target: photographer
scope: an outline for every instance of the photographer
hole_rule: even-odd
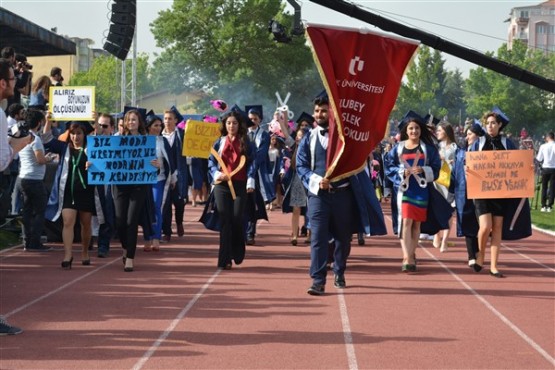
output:
[[[14,71],[15,79],[15,84],[13,94],[8,98],[8,106],[14,103],[21,103],[21,94],[28,95],[30,90],[32,75],[30,71],[33,67],[27,62],[27,58],[21,54],[16,54],[13,47],[4,47],[0,53],[2,58],[7,59]]]
[[[32,77],[33,75],[31,71],[33,66],[27,62],[26,56],[21,54],[16,54],[15,57],[16,63],[15,68],[15,72],[17,80],[14,92],[14,96],[19,100],[18,102],[22,104],[26,107],[28,106],[29,96],[31,91]]]

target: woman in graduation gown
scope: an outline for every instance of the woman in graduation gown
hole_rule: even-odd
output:
[[[245,232],[247,193],[254,193],[255,181],[255,169],[254,165],[255,145],[248,140],[246,124],[243,115],[236,111],[232,111],[222,116],[220,131],[222,136],[215,141],[209,159],[209,171],[214,182],[213,196],[219,217],[220,235],[218,261],[217,266],[227,270],[231,269],[233,261],[236,265],[242,264],[245,254]]]

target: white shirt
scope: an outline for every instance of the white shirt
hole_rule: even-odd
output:
[[[0,108],[0,172],[4,171],[8,166],[11,162],[13,157],[13,151],[9,143],[7,134],[8,132],[8,125],[6,116],[3,110]]]
[[[17,125],[17,120],[16,120],[10,116],[7,116],[8,129],[13,131],[12,127]]]
[[[541,145],[538,151],[536,158],[539,162],[543,162],[542,164],[542,168],[555,168],[555,141],[551,141],[545,143]]]
[[[175,139],[176,134],[176,130],[172,131],[174,132],[169,133],[165,131],[162,132],[163,137],[165,137],[169,143],[170,147],[173,147]]]
[[[44,152],[44,147],[41,139],[35,132],[29,131],[34,137],[33,142],[29,144],[25,147],[19,152],[20,158],[20,165],[19,178],[23,179],[36,180],[44,180],[46,169],[46,164],[39,164],[36,157],[35,151],[40,151]]]

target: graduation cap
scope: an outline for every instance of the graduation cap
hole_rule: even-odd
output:
[[[175,115],[178,123],[183,121],[184,119],[183,115],[181,114],[175,106],[172,106],[170,109]]]
[[[479,137],[484,136],[485,132],[482,126],[480,121],[476,119],[475,118],[472,124],[471,123],[467,130],[471,131]]]
[[[155,113],[152,109],[146,114],[146,122],[145,124],[147,128],[153,124],[156,120],[163,122],[163,119],[162,119],[157,115]]]
[[[430,114],[428,114],[423,118],[423,122],[428,126],[433,125],[433,126],[437,126],[440,122],[440,119],[439,119],[434,116]]]
[[[418,122],[420,125],[424,125],[424,119],[417,113],[411,110],[409,110],[403,117],[399,123],[398,126],[399,131],[401,131],[405,125],[412,121]]]
[[[147,114],[147,110],[144,108],[137,107],[125,106],[124,109],[123,113],[124,117],[125,115],[128,111],[135,110],[138,112],[143,121],[143,123],[146,122]]]
[[[501,130],[506,126],[508,125],[510,120],[509,119],[497,106],[494,106],[492,110],[492,112],[496,114],[501,122],[501,126],[500,130]]]
[[[222,100],[210,100],[210,104],[217,110],[221,112],[226,112],[228,106],[226,102]]]
[[[246,110],[247,114],[255,114],[259,116],[260,120],[263,120],[263,109],[262,105],[246,105],[245,108],[245,112]]]
[[[230,111],[232,112],[236,112],[240,114],[247,126],[247,127],[251,127],[255,125],[254,124],[248,117],[248,114],[244,111],[236,104],[235,104],[231,107]],[[225,113],[220,116],[220,119],[225,115],[227,114]]]
[[[313,124],[315,120],[313,116],[303,111],[298,118],[297,117],[296,123],[299,124],[304,121],[308,122],[310,126],[311,125]]]
[[[321,100],[325,99],[328,103],[329,101],[329,97],[327,92],[325,89],[317,95],[315,97],[313,100],[314,101]]]

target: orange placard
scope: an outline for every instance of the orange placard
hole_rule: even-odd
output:
[[[532,150],[510,150],[506,151],[490,151],[466,152],[467,198],[470,199],[524,198],[533,197],[534,193],[534,179],[533,158],[534,154]]]

